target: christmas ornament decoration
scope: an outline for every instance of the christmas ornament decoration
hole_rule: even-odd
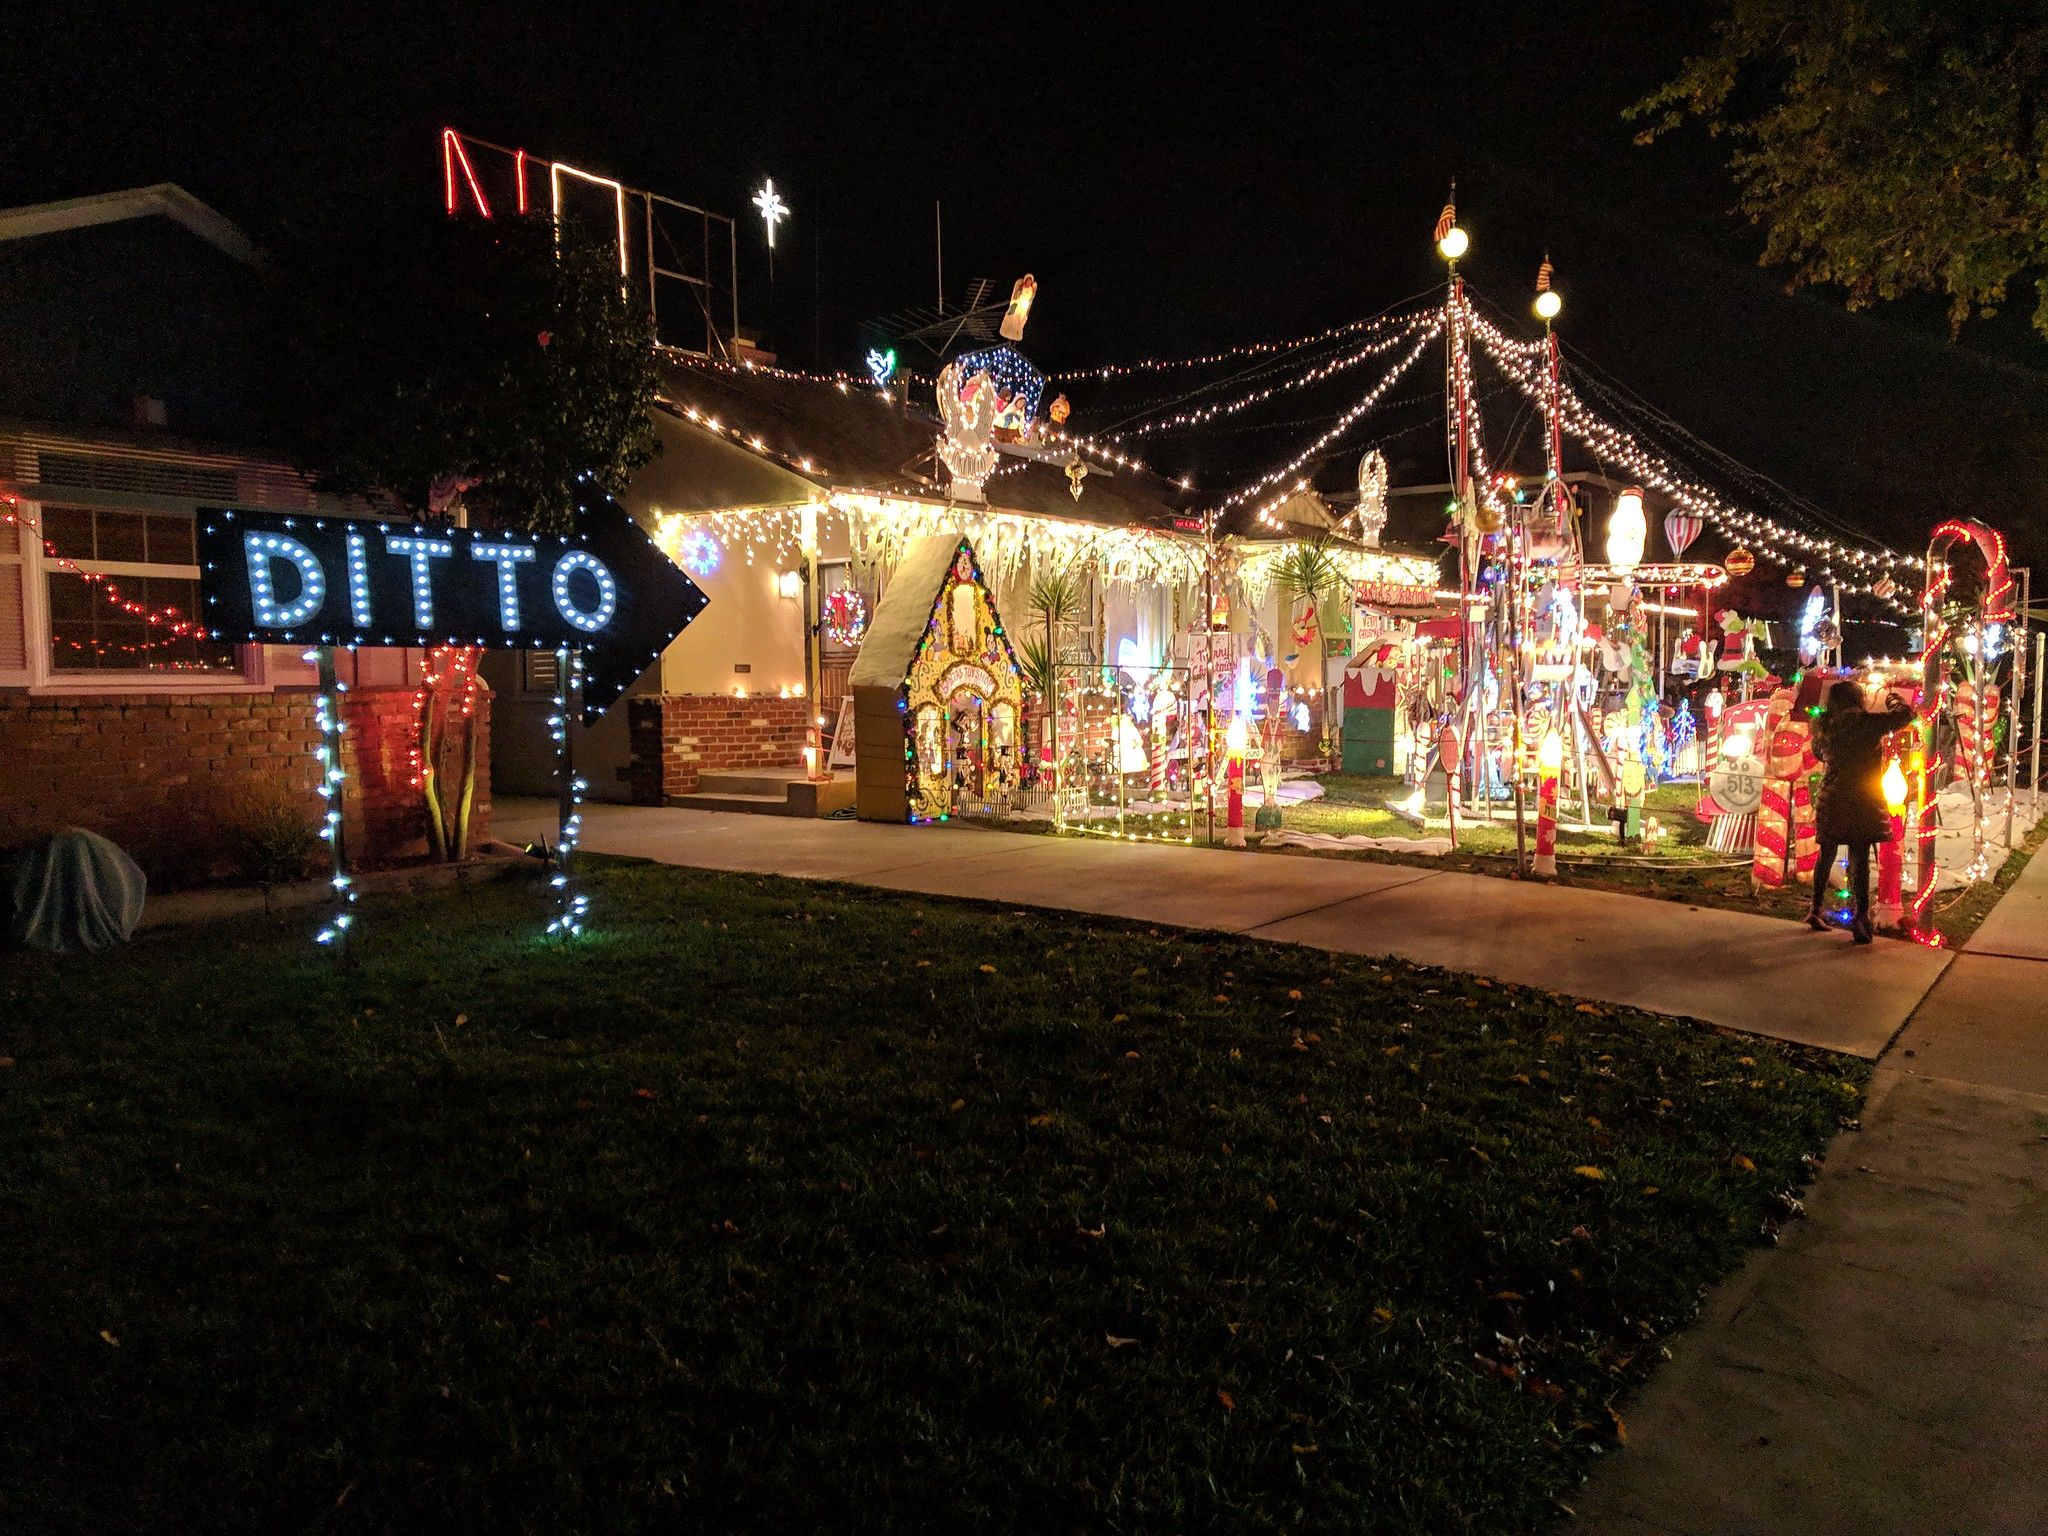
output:
[[[1357,476],[1359,499],[1356,515],[1360,539],[1370,548],[1378,548],[1387,519],[1387,505],[1389,474],[1387,462],[1382,451],[1374,447],[1360,458]]]
[[[1681,560],[1686,550],[1699,536],[1704,528],[1704,520],[1696,515],[1680,510],[1674,510],[1665,517],[1663,527],[1673,560]]]
[[[1722,563],[1724,568],[1731,577],[1738,577],[1749,574],[1755,567],[1756,561],[1754,555],[1746,548],[1738,546],[1729,553]]]
[[[959,360],[942,369],[934,387],[944,433],[938,440],[937,453],[952,478],[953,490],[971,500],[980,500],[982,487],[998,460],[991,439],[999,406],[996,389],[987,373],[964,374]]]
[[[1002,337],[1012,342],[1021,341],[1038,287],[1034,276],[1027,274],[1016,281],[999,330]]]
[[[864,593],[855,588],[838,588],[826,595],[821,620],[825,637],[835,645],[846,647],[858,645],[866,631],[868,620],[868,604]]]
[[[1787,571],[1785,578],[1785,584],[1788,588],[1799,589],[1805,585],[1806,578],[1804,572],[1795,567]]]
[[[1609,520],[1606,542],[1608,563],[1626,572],[1641,563],[1647,540],[1647,530],[1642,489],[1630,486],[1619,493]]]
[[[768,178],[751,200],[763,219],[766,229],[766,240],[768,248],[773,252],[776,244],[776,231],[779,223],[790,216],[791,210],[774,187],[772,178]]]

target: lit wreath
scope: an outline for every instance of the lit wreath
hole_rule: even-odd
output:
[[[854,588],[840,588],[827,594],[824,602],[822,622],[825,635],[836,646],[857,646],[865,632],[869,618],[867,601],[863,593]]]

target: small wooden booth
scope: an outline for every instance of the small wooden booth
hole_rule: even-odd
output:
[[[921,538],[908,545],[874,613],[849,679],[854,702],[857,810],[861,820],[936,822],[959,812],[1001,810],[1019,785],[1023,677],[969,541],[951,534]]]

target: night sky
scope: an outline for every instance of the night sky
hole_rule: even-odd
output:
[[[2048,556],[2035,534],[2048,484],[2048,348],[2025,328],[2031,293],[1952,343],[1936,301],[1849,315],[1831,294],[1785,295],[1782,276],[1755,266],[1759,235],[1727,211],[1736,194],[1705,134],[1639,149],[1620,111],[1671,71],[1698,30],[1697,8],[1619,1],[1571,6],[1468,5],[1375,20],[1292,7],[1223,27],[1192,8],[839,8],[778,6],[290,8],[292,21],[165,19],[155,10],[53,5],[14,23],[1,196],[9,205],[160,180],[176,181],[262,236],[287,221],[348,220],[367,206],[437,208],[441,125],[578,164],[741,219],[743,321],[795,366],[858,367],[862,320],[934,299],[933,199],[944,200],[948,296],[976,277],[1041,282],[1026,349],[1047,370],[1189,353],[1297,334],[1369,315],[1442,283],[1429,232],[1452,175],[1474,248],[1467,276],[1501,311],[1524,320],[1535,264],[1548,251],[1568,305],[1560,330],[1580,357],[1710,442],[1876,537],[1912,548],[1938,516],[1969,511],[2011,529],[2023,555]],[[1319,429],[1310,423],[1147,443],[1152,460],[1221,491],[1286,457]],[[772,314],[759,224],[746,198],[769,175],[795,210],[781,234]],[[1072,384],[1077,426],[1100,427],[1126,413],[1131,397]],[[1396,478],[1442,477],[1441,449],[1410,431]],[[1374,377],[1361,371],[1277,422],[1339,409]],[[1322,466],[1326,484],[1345,485],[1364,432]]]

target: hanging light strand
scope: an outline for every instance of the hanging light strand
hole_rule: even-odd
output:
[[[1914,557],[1883,549],[1855,546],[1790,528],[1760,514],[1730,505],[1707,487],[1677,471],[1668,462],[1646,449],[1633,434],[1605,420],[1592,410],[1568,383],[1560,383],[1557,400],[1561,427],[1600,458],[1617,463],[1645,485],[1657,489],[1734,540],[1755,545],[1776,562],[1799,569],[1816,563],[1843,594],[1866,594],[1909,618],[1914,610],[1879,588],[1894,569],[1911,570],[1922,564]],[[1540,345],[1514,342],[1467,304],[1466,313],[1471,330],[1492,363],[1532,401],[1540,404],[1544,383],[1538,372]]]
[[[1367,415],[1443,330],[1443,314],[1440,310],[1416,335],[1411,346],[1388,373],[1338,417],[1332,425],[1289,460],[1237,490],[1218,503],[1207,515],[1213,528],[1227,513],[1297,473],[1306,463]],[[1258,509],[1261,521],[1270,521],[1270,512],[1286,499],[1287,492]]]
[[[1110,442],[1195,427],[1220,417],[1233,415],[1281,395],[1313,386],[1393,350],[1411,338],[1417,328],[1429,323],[1426,317],[1413,317],[1402,326],[1344,354],[1314,365],[1279,383],[1258,388],[1227,401],[1217,402],[1159,417],[1131,429],[1104,434]]]

